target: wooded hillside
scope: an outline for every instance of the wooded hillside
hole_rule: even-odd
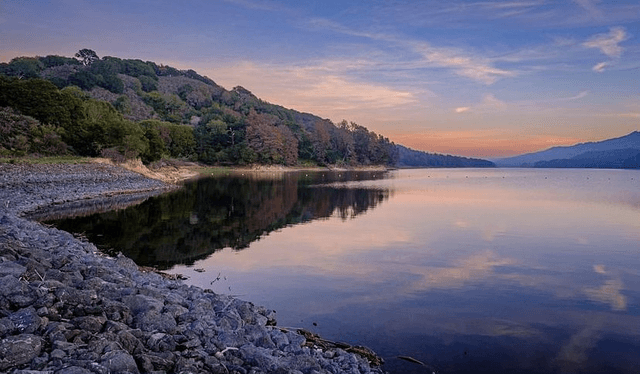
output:
[[[72,58],[63,56],[21,57],[0,65],[0,156],[30,154],[70,154],[119,158],[141,158],[145,163],[168,157],[195,160],[210,164],[249,164],[253,163],[295,165],[398,165],[400,150],[389,139],[353,122],[343,121],[337,124],[312,114],[304,113],[265,102],[243,87],[228,90],[192,70],[180,70],[153,62],[105,56],[101,58],[91,49],[82,49]]]

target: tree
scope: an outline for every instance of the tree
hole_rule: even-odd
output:
[[[76,53],[75,56],[76,57],[80,59],[83,65],[87,66],[98,60],[99,60],[99,58],[95,51],[94,51],[90,49],[82,49]]]
[[[27,78],[37,78],[40,76],[40,72],[44,69],[44,65],[38,58],[26,57],[18,57],[11,60],[10,64],[3,64],[0,67],[0,74],[4,74],[8,76],[14,76],[20,79]]]

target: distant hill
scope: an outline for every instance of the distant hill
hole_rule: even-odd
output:
[[[629,159],[635,157],[634,151],[640,152],[640,132],[636,131],[621,137],[595,142],[582,143],[571,146],[563,146],[555,147],[542,151],[508,158],[498,159],[492,159],[498,167],[585,167],[608,168],[635,168],[634,163]],[[578,166],[580,165],[592,165],[590,166]]]
[[[495,167],[494,163],[486,160],[456,156],[428,153],[411,149],[397,144],[398,156],[398,161],[396,166],[401,168],[420,167]]]
[[[602,168],[625,169],[636,169],[640,168],[640,149],[618,149],[609,151],[600,151],[586,152],[573,157],[569,159],[557,159],[549,161],[540,161],[535,163],[533,167],[540,168]]]

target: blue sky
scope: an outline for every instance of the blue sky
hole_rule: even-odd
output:
[[[557,145],[615,137],[640,129],[640,1],[557,0],[469,1],[441,1],[379,0],[357,1],[200,0],[182,1],[5,0],[0,2],[0,61],[7,62],[13,57],[55,54],[70,56],[83,47],[95,50],[99,55],[148,60],[184,69],[192,68],[228,89],[241,85],[267,101],[339,121],[343,119],[356,122],[399,143],[427,151],[486,157],[518,154]]]

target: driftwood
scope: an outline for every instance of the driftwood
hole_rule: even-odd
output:
[[[434,368],[429,365],[422,362],[412,357],[408,356],[397,356],[397,358],[403,360],[413,363],[423,366],[429,370],[431,370],[433,374],[436,374],[436,372]]]
[[[349,344],[341,342],[335,342],[322,338],[318,335],[303,329],[297,329],[296,332],[306,338],[305,346],[312,348],[320,348],[324,350],[340,348],[347,352],[356,354],[368,360],[371,365],[376,366],[381,366],[384,362],[384,360],[369,348],[362,346],[353,346]],[[280,328],[286,331],[288,331],[286,328]]]

